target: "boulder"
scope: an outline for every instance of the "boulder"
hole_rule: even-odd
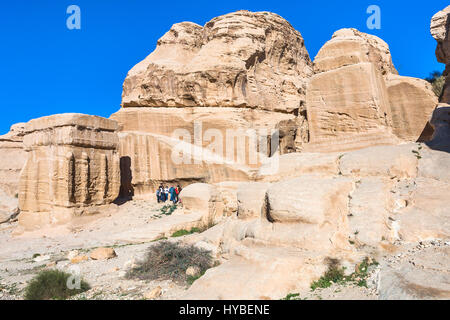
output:
[[[319,51],[314,60],[314,69],[315,73],[319,73],[337,69],[344,66],[368,62],[374,64],[377,70],[383,75],[394,74],[398,74],[392,62],[389,46],[381,39],[375,36],[364,33],[352,28],[345,28],[339,30],[334,33],[331,40],[326,43]]]
[[[433,93],[431,86],[427,81],[420,79],[390,74],[386,80],[386,84],[389,101],[392,120],[392,129],[394,134],[402,140],[411,141],[417,141],[425,129],[430,116],[438,102],[437,96]]]
[[[439,104],[434,111],[431,117],[430,124],[433,128],[433,132],[430,140],[425,143],[432,149],[448,152],[450,152],[450,105],[446,104]]]
[[[94,260],[105,260],[117,257],[117,255],[114,249],[112,248],[108,248],[100,247],[102,248],[97,248],[92,251],[90,255],[90,258]]]
[[[77,255],[69,259],[70,261],[70,263],[75,264],[80,263],[86,261],[90,260],[89,259],[89,257],[85,255]]]
[[[319,51],[314,60],[315,75],[310,80],[307,91],[306,107],[310,140],[302,149],[312,152],[327,152],[352,150],[377,145],[394,145],[403,140],[416,142],[421,137],[437,101],[431,87],[423,80],[399,76],[393,65],[388,45],[382,40],[374,36],[363,33],[355,29],[342,29],[335,32],[332,38]]]
[[[162,288],[159,286],[158,286],[153,289],[144,293],[143,297],[148,300],[156,299],[157,298],[161,296],[162,292]]]
[[[223,202],[220,194],[216,186],[202,183],[194,183],[184,188],[179,195],[182,202],[185,213],[197,212],[201,212],[203,216],[201,221],[205,225],[211,225],[222,219],[223,215]]]
[[[269,183],[260,183],[255,182],[249,183],[241,184],[238,189],[237,194],[237,198],[238,206],[237,215],[239,219],[251,219],[258,218],[262,217],[264,213],[263,211],[265,199],[266,192],[270,185]]]

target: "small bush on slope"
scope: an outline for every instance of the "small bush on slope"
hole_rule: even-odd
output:
[[[67,281],[71,275],[71,274],[57,270],[43,270],[34,277],[25,289],[25,294],[24,298],[27,300],[43,300],[56,299],[61,300],[66,299],[73,295],[89,290],[90,288],[89,284],[84,281],[81,281],[80,289],[69,289],[67,285]]]
[[[334,259],[330,259],[328,262],[328,269],[326,273],[318,280],[313,282],[311,285],[312,292],[318,288],[328,288],[334,283],[340,284],[344,284],[350,282],[355,284],[358,286],[362,286],[367,287],[367,277],[369,276],[368,271],[369,267],[378,265],[378,262],[367,257],[362,261],[357,270],[357,271],[348,276],[345,276],[344,269],[338,266],[338,261]]]
[[[166,241],[162,241],[149,247],[147,254],[143,261],[138,262],[137,266],[127,272],[126,277],[130,279],[135,278],[143,280],[172,280],[180,284],[190,284],[198,278],[192,279],[185,274],[188,267],[193,266],[198,267],[201,275],[208,269],[214,266],[213,258],[210,251],[198,248],[192,245],[187,245]]]

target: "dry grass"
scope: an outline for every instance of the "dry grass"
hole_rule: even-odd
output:
[[[199,268],[201,276],[208,269],[214,266],[214,262],[210,251],[198,248],[192,245],[184,245],[176,242],[162,241],[149,247],[147,254],[143,261],[140,261],[136,267],[128,271],[126,277],[129,279],[135,278],[143,280],[171,280],[179,284],[189,284],[193,282],[186,274],[187,267],[194,266]]]

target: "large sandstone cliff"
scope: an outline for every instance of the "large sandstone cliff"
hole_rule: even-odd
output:
[[[313,64],[310,60],[301,35],[285,20],[274,13],[239,11],[212,19],[203,27],[187,22],[176,24],[159,40],[155,51],[129,71],[123,86],[122,109],[110,116],[121,124],[120,153],[122,158],[128,158],[132,173],[130,187],[136,196],[148,196],[160,182],[171,181],[179,183],[253,180],[255,163],[250,161],[252,151],[258,153],[257,167],[278,150],[280,154],[303,151],[324,152],[351,150],[374,145],[398,144],[404,141],[417,141],[422,135],[437,101],[428,84],[423,80],[399,76],[393,65],[388,45],[377,37],[351,29],[338,30],[318,53]],[[207,149],[200,158],[200,162],[177,164],[172,159],[172,150],[180,140],[187,144],[187,157],[194,158],[195,148]],[[234,130],[237,135],[246,137],[244,143],[227,147],[228,129]],[[255,130],[256,141],[266,139],[271,145],[264,149],[251,143],[246,129]],[[220,144],[212,148],[211,130],[219,134]],[[200,140],[196,139],[195,127],[201,122]],[[179,129],[187,133],[188,139],[176,134]],[[220,171],[215,164],[216,157],[221,159]],[[171,147],[167,149],[167,137],[171,137]],[[243,154],[243,162],[235,158]],[[273,136],[273,130],[278,130],[278,136]]]

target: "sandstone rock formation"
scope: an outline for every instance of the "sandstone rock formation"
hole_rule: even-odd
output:
[[[267,163],[272,164],[269,158],[278,153],[347,151],[374,145],[398,144],[404,141],[425,141],[431,138],[431,126],[427,123],[438,101],[425,80],[399,76],[393,65],[388,45],[377,37],[351,29],[338,30],[318,53],[312,65],[300,34],[285,20],[272,13],[240,11],[215,18],[202,27],[188,22],[176,24],[159,40],[155,51],[129,71],[123,85],[122,108],[110,117],[121,125],[120,142],[120,155],[128,173],[120,195],[148,198],[159,184],[167,182],[185,185],[196,182],[213,183],[224,181],[246,181],[258,179]]]
[[[27,153],[27,159],[20,177],[19,205],[21,212],[19,219],[20,225],[27,229],[49,224],[67,222],[75,215],[92,213],[96,212],[96,207],[110,203],[117,198],[120,184],[117,129],[119,125],[114,121],[95,116],[91,116],[79,114],[60,114],[32,120],[25,125],[24,134],[24,146]]]
[[[26,160],[26,154],[23,148],[23,144],[22,144],[24,132],[24,123],[19,123],[11,126],[10,132],[4,135],[0,136],[0,189],[4,191],[8,195],[12,197],[17,197],[18,193],[20,172]]]
[[[355,29],[341,29],[333,34],[333,38],[321,48],[314,60],[315,75],[311,78],[307,91],[307,109],[310,143],[305,146],[306,151],[327,151],[350,150],[373,145],[396,144],[399,140],[416,141],[420,136],[437,101],[429,85],[423,80],[399,76],[393,65],[388,45],[377,37],[362,33]]]
[[[129,157],[132,174],[131,186],[136,196],[148,196],[162,180],[185,184],[194,182],[245,181],[250,179],[252,175],[250,168],[258,166],[261,162],[260,156],[266,157],[272,154],[271,141],[274,130],[279,130],[280,149],[282,153],[293,151],[308,140],[306,119],[304,114],[306,82],[312,73],[312,65],[300,34],[284,19],[273,13],[240,11],[215,18],[202,27],[192,23],[185,22],[176,24],[160,39],[154,52],[130,70],[124,82],[122,100],[123,108],[110,117],[121,124],[124,134],[120,135],[120,157]],[[179,165],[172,160],[174,146],[181,141],[190,144],[184,146],[192,151],[183,152],[192,162]],[[177,139],[167,148],[167,136]],[[152,163],[143,159],[153,158]],[[234,144],[234,136],[240,140]]]
[[[289,176],[273,177],[266,175],[260,177],[266,182],[256,182],[240,183],[236,189],[237,207],[236,214],[232,215],[197,239],[214,247],[216,252],[226,257],[226,262],[209,271],[188,290],[186,297],[197,299],[247,299],[280,298],[289,293],[308,288],[312,281],[318,279],[327,268],[327,259],[336,259],[343,266],[353,266],[367,256],[376,257],[390,251],[396,241],[408,243],[433,239],[448,239],[450,235],[449,214],[444,194],[450,187],[448,171],[450,156],[446,153],[429,149],[425,144],[411,143],[398,146],[377,146],[339,154],[313,154],[305,153],[282,155],[296,162],[280,162],[280,172],[289,172]],[[295,170],[297,165],[306,170]]]
[[[431,138],[427,143],[430,148],[443,151],[450,152],[450,104],[439,104],[434,111],[432,115],[430,120],[430,124],[433,130]]]
[[[148,106],[153,107],[245,107],[276,111],[291,112],[300,108],[304,100],[306,78],[312,74],[311,64],[301,35],[285,20],[276,14],[265,12],[239,11],[217,17],[206,23],[204,27],[188,22],[175,24],[158,42],[156,50],[143,61],[130,70],[124,83],[122,107]]]
[[[278,124],[285,120],[293,119],[294,115],[247,109],[198,107],[195,108],[123,108],[110,117],[115,120],[121,125],[123,131],[119,133],[120,143],[120,154],[122,158],[128,158],[131,184],[135,196],[148,197],[161,182],[179,183],[183,185],[196,182],[244,181],[249,180],[263,159],[270,155],[271,149],[271,134]]]
[[[200,183],[195,183],[188,186],[182,190],[179,196],[182,199],[184,208],[187,213],[192,212],[200,212],[204,213],[202,220],[203,226],[212,225],[220,221],[223,216],[223,203],[222,198],[216,187],[208,184]]]
[[[446,246],[440,246],[434,247],[423,245],[418,246],[423,248],[417,251],[417,247],[408,251],[407,256],[399,258],[381,269],[379,289],[381,300],[447,300],[450,298],[449,277],[450,253],[450,247]]]
[[[443,91],[440,98],[440,102],[450,104],[450,77],[448,76],[450,71],[450,25],[449,21],[450,10],[450,6],[448,6],[441,11],[440,11],[433,16],[431,21],[430,30],[431,34],[437,42],[436,55],[439,62],[446,64],[446,68],[443,74],[446,78]]]

